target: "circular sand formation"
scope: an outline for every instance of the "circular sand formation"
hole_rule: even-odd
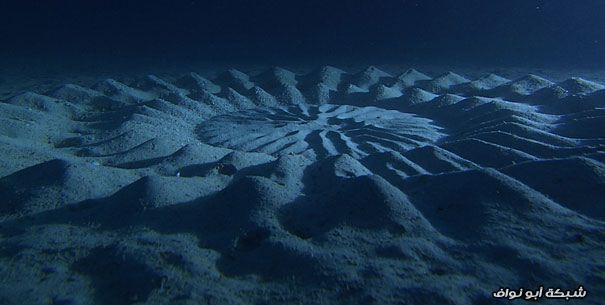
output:
[[[444,136],[440,127],[434,125],[431,120],[410,114],[373,107],[359,107],[328,104],[306,108],[292,107],[286,109],[278,108],[259,108],[218,116],[202,123],[196,131],[200,139],[212,145],[239,150],[261,152],[276,155],[301,153],[310,156],[321,157],[346,153],[355,157],[362,157],[376,152],[397,151],[405,151],[437,141]]]
[[[372,66],[357,74],[327,66],[309,74],[298,74],[279,68],[251,75],[232,69],[210,80],[193,72],[181,78],[148,76],[127,83],[107,78],[91,88],[69,83],[47,92],[25,92],[0,103],[0,256],[0,304],[330,304],[492,304],[495,289],[539,284],[566,289],[578,279],[585,279],[589,294],[582,304],[595,304],[605,298],[602,275],[587,277],[587,271],[601,270],[605,236],[605,130],[605,85],[577,78],[556,83],[533,74],[512,80],[491,74],[475,80],[450,72],[433,78],[413,69],[395,77]]]

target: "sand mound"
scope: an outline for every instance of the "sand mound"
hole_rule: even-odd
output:
[[[584,304],[596,304],[605,297],[601,262],[604,255],[605,138],[604,85],[575,77],[557,83],[531,74],[511,81],[493,73],[473,80],[452,72],[433,78],[415,70],[391,74],[372,66],[355,74],[328,65],[305,75],[277,67],[251,75],[232,68],[214,78],[196,73],[140,77],[132,81],[101,80],[90,88],[81,84],[66,84],[45,92],[21,92],[0,103],[0,273],[0,304],[289,304],[493,304],[492,293],[501,287],[542,286],[570,289],[583,284],[589,292]]]
[[[429,80],[420,81],[419,86],[429,91],[439,93],[447,91],[452,88],[456,86],[470,82],[470,80],[460,75],[453,72],[448,72],[433,79]]]
[[[431,78],[425,74],[414,69],[410,69],[405,72],[397,76],[395,85],[399,86],[401,88],[405,88],[414,86],[418,81],[426,81],[431,80]]]

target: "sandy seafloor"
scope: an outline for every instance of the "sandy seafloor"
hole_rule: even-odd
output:
[[[535,289],[540,285],[572,290],[582,284],[588,295],[572,304],[604,304],[605,286],[605,74],[601,71],[512,68],[443,67],[394,65],[371,67],[341,66],[335,67],[222,67],[103,73],[85,70],[62,73],[56,66],[40,70],[3,69],[0,81],[0,304],[508,304],[512,301],[493,299],[492,293],[502,287]],[[562,304],[566,301],[542,299],[539,304]]]

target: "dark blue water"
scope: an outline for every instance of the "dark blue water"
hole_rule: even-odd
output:
[[[456,64],[498,64],[600,67],[605,66],[605,2],[601,0],[509,0],[503,1],[469,0],[411,0],[289,1],[267,0],[249,1],[239,0],[139,1],[112,1],[2,1],[0,5],[2,48],[3,59],[14,57],[29,58],[77,58],[89,61],[110,59],[171,62],[204,61],[272,63],[304,62],[323,63],[336,61],[379,62],[393,61]]]

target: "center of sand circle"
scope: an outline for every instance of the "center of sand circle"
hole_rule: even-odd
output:
[[[442,128],[434,124],[431,120],[406,113],[374,107],[361,107],[328,104],[319,106],[310,106],[306,109],[297,107],[285,108],[260,108],[226,114],[209,119],[198,126],[197,133],[201,140],[211,145],[244,151],[261,152],[273,155],[294,154],[311,154],[317,157],[344,154],[360,157],[366,156],[372,153],[394,151],[401,152],[432,143],[443,137]]]

